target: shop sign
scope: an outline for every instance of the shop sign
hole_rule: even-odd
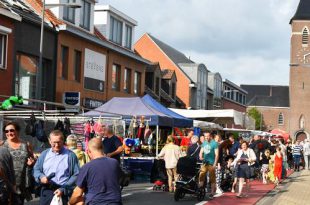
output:
[[[85,50],[84,67],[84,88],[87,89],[102,92],[104,92],[104,86],[106,67],[106,55],[96,52],[86,48]]]
[[[65,92],[63,96],[63,103],[67,105],[80,106],[80,92]]]
[[[88,98],[84,98],[84,107],[88,108],[89,109],[93,109],[97,108],[101,106],[105,103],[105,101],[94,99]]]

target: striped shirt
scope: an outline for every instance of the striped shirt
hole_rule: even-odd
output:
[[[301,145],[295,145],[293,149],[293,155],[301,155],[301,153],[303,149]]]

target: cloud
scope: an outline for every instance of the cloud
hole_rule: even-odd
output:
[[[242,83],[253,79],[253,82],[265,84],[288,84],[288,78],[290,38],[290,29],[289,20],[293,16],[299,1],[284,0],[182,0],[101,0],[100,3],[110,4],[119,10],[137,20],[139,25],[136,29],[136,40],[147,31],[159,39],[195,59],[205,62],[208,67],[212,65],[212,70],[222,72],[226,78],[232,79],[236,79],[236,83]],[[265,71],[281,73],[281,79],[273,79],[271,75],[265,75]],[[228,73],[233,70],[241,73],[232,72]]]

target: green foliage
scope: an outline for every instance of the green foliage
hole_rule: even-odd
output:
[[[263,117],[261,113],[258,109],[254,107],[255,108],[251,108],[248,112],[248,115],[254,119],[255,121],[255,129],[258,130],[264,130],[264,124]]]

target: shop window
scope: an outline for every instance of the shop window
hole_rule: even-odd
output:
[[[113,64],[112,69],[112,89],[115,90],[119,91],[120,89],[120,75],[121,67],[119,65]]]
[[[140,95],[141,91],[141,73],[139,72],[135,72],[134,79],[134,94],[139,95]]]
[[[283,125],[284,123],[284,117],[283,113],[280,113],[278,117],[278,123],[279,125]]]
[[[111,16],[110,19],[110,40],[117,44],[122,45],[122,22]]]
[[[131,89],[130,91],[131,81],[131,70],[128,68],[126,68],[124,72],[124,88],[123,88],[125,92],[130,93]]]
[[[6,69],[6,65],[7,51],[7,35],[1,34],[0,32],[0,68],[4,69],[5,67]]]
[[[309,33],[308,28],[304,28],[302,34],[302,44],[304,45],[308,45],[308,43]]]
[[[74,61],[74,80],[78,82],[81,82],[81,58],[82,54],[81,56],[81,51],[75,50]]]
[[[61,46],[61,57],[62,59],[61,64],[62,76],[60,76],[64,79],[68,79],[68,64],[69,52],[69,48],[65,46]]]
[[[125,41],[126,39],[125,46],[126,48],[131,49],[132,45],[132,27],[128,25],[126,25],[126,36]]]
[[[69,6],[64,6],[64,8],[63,19],[74,24],[75,22],[75,9],[73,8],[67,7]],[[65,3],[74,3],[77,1],[73,0],[74,1],[65,0],[64,4]]]
[[[80,17],[80,27],[81,27],[88,30],[90,29],[90,25],[91,9],[91,4],[85,0],[81,0]]]

